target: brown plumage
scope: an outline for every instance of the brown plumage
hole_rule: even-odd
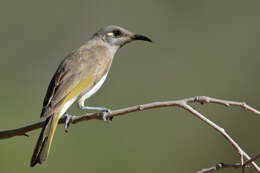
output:
[[[84,106],[84,100],[96,92],[103,83],[103,77],[109,72],[114,55],[119,48],[132,40],[140,40],[151,41],[147,37],[140,35],[136,35],[122,28],[115,26],[108,26],[103,28],[93,35],[92,39],[78,49],[67,55],[61,63],[53,76],[48,88],[43,104],[41,116],[46,118],[45,124],[42,129],[34,150],[31,160],[31,166],[34,166],[38,163],[42,163],[47,159],[53,137],[60,118],[75,101],[78,101],[79,105]],[[95,86],[99,85],[99,87]]]

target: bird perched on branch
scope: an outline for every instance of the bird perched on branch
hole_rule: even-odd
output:
[[[110,110],[104,107],[95,107],[85,106],[84,101],[98,91],[104,82],[110,69],[113,58],[118,49],[128,43],[135,40],[141,40],[151,42],[149,38],[143,35],[135,34],[127,30],[117,26],[107,26],[101,29],[93,35],[91,39],[80,47],[66,56],[59,66],[50,83],[44,100],[41,115],[41,117],[46,118],[45,124],[41,131],[32,156],[30,166],[34,167],[37,163],[41,164],[47,159],[51,146],[54,134],[60,118],[64,116],[69,107],[75,102],[77,102],[80,109],[87,110],[97,110],[101,112],[101,115],[104,121],[108,121],[107,115]],[[68,123],[64,126],[67,127]]]

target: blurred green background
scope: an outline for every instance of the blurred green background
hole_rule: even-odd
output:
[[[0,68],[1,87],[0,96],[0,130],[14,128],[38,121],[42,103],[49,82],[59,63],[67,53],[81,45],[96,31],[105,25],[114,24],[124,27],[134,32],[147,35],[154,40],[153,44],[142,42],[134,42],[121,49],[116,56],[108,79],[100,91],[86,102],[92,106],[104,106],[115,109],[152,101],[173,100],[199,95],[206,95],[219,98],[241,101],[245,101],[260,110],[260,82],[259,77],[260,51],[259,47],[260,38],[259,9],[260,1],[225,0],[197,0],[137,1],[139,0],[123,1],[118,0],[106,1],[93,0],[53,1],[49,0],[41,1],[28,0],[22,1],[2,1],[0,7],[0,42],[1,48],[0,55],[1,59]],[[71,126],[69,134],[65,134],[61,125],[57,131],[49,159],[45,164],[33,168],[29,168],[29,161],[40,130],[29,133],[30,137],[17,137],[0,141],[0,172],[16,173],[77,172],[85,172],[98,173],[104,172],[113,173],[122,172],[126,173],[141,172],[157,173],[166,172],[193,172],[220,162],[232,163],[240,161],[238,155],[222,136],[187,112],[179,108],[163,108],[143,112],[133,113],[128,116],[117,118],[110,124],[99,121],[90,121]],[[253,155],[260,153],[259,126],[260,118],[239,108],[227,108],[217,105],[195,105],[196,108],[227,130],[248,154]],[[84,114],[74,106],[69,111],[75,114]],[[240,170],[227,169],[219,172],[239,172]]]

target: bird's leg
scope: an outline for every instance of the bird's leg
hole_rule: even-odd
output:
[[[84,106],[80,106],[80,109],[85,110],[95,110],[103,112],[108,111],[109,111],[109,109],[105,107],[98,107]]]
[[[65,127],[65,132],[68,133],[68,129],[69,127],[73,116],[66,113],[64,114],[63,115],[64,119],[65,117],[64,129]]]
[[[114,117],[107,117],[108,115],[111,111],[111,110],[105,107],[96,107],[86,106],[85,107],[84,102],[78,102],[78,107],[83,110],[97,110],[101,112],[99,114],[105,122],[111,122],[113,118]]]
[[[108,117],[108,116],[111,112],[111,110],[109,109],[108,109],[101,111],[99,114],[103,119],[105,122],[112,122],[113,117]]]

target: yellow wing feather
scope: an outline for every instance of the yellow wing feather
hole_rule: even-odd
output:
[[[91,76],[85,79],[80,82],[79,83],[76,87],[72,89],[69,93],[63,100],[63,104],[64,104],[68,101],[80,95],[88,90],[92,87],[95,80],[94,76],[89,75]]]

